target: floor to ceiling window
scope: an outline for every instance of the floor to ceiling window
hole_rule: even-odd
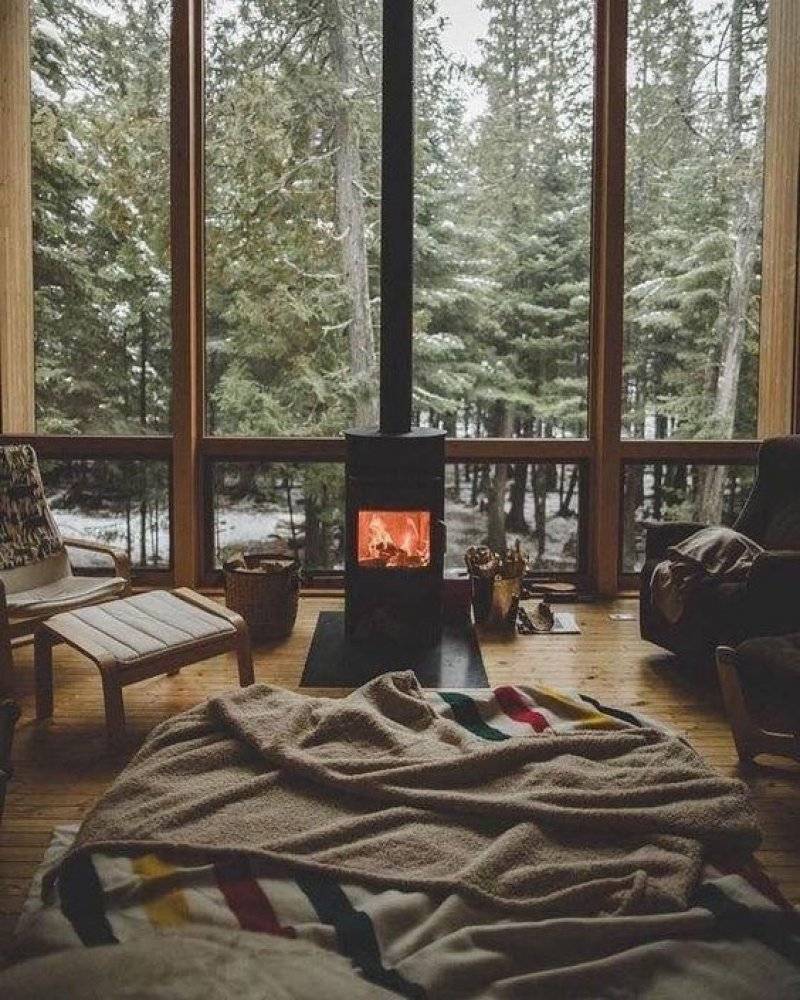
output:
[[[31,90],[34,314],[38,432],[97,435],[155,433],[168,430],[170,417],[169,107],[169,47],[170,5],[168,0],[129,0],[123,4],[90,0],[35,0],[31,8]]]
[[[784,275],[793,219],[791,177],[791,96],[800,85],[790,54],[800,19],[784,0],[415,0],[414,422],[447,429],[447,506],[453,568],[467,543],[524,544],[537,571],[610,586],[638,568],[645,520],[681,517],[730,521],[747,493],[770,382],[792,381],[774,341],[789,345],[796,316],[786,292],[762,300]],[[376,419],[381,311],[381,145],[382,73],[382,9],[401,0],[12,0],[29,31],[36,426],[15,426],[39,448],[52,502],[64,524],[123,544],[143,570],[174,566],[179,582],[215,582],[220,560],[234,548],[267,546],[299,555],[310,574],[335,575],[341,563],[342,430]],[[789,431],[793,421],[783,413],[766,424]],[[769,238],[784,256],[769,258]]]
[[[764,181],[764,132],[766,105],[767,4],[758,0],[681,0],[630,0],[628,48],[624,403],[623,433],[640,438],[727,438],[756,436],[757,419],[761,273],[762,196]],[[717,495],[704,501],[710,515],[717,514]],[[720,493],[718,477],[712,476],[711,491]]]
[[[206,342],[207,426],[210,433],[245,436],[325,436],[338,434],[351,424],[370,424],[376,421],[380,176],[381,8],[378,0],[274,3],[269,0],[208,0],[205,9]]]
[[[83,0],[34,0],[31,6],[31,156],[36,427],[39,434],[110,436],[163,434],[170,428],[171,356],[169,221],[170,77],[169,54],[171,8],[168,0],[128,0],[124,3]],[[125,547],[137,567],[163,567],[169,563],[168,469],[165,462],[76,460],[67,454],[65,461],[51,460],[42,463],[46,487],[58,521],[73,534],[82,534]]]

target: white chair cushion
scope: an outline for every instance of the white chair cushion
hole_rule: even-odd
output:
[[[7,594],[7,605],[10,613],[48,614],[67,610],[80,605],[88,600],[96,600],[121,594],[126,586],[126,580],[118,577],[88,577],[66,576],[58,580],[28,589]]]
[[[0,578],[4,585],[7,595],[28,591],[32,591],[60,581],[72,575],[72,571],[69,558],[66,550],[34,563],[0,572]]]
[[[50,624],[57,625],[60,618],[78,619],[86,629],[93,644],[107,650],[119,663],[127,663],[205,641],[210,638],[235,632],[234,626],[226,619],[197,607],[165,591],[154,591],[99,605],[77,609],[55,619]]]

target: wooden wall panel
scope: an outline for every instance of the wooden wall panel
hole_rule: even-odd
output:
[[[763,275],[758,428],[759,438],[800,430],[798,407],[798,363],[797,344],[800,331],[800,310],[798,306],[798,258],[800,254],[800,80],[800,3],[796,0],[770,0],[764,199]]]
[[[0,426],[5,433],[34,431],[34,363],[31,188],[29,8],[28,0],[0,0]]]

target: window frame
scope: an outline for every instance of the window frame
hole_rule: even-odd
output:
[[[0,184],[0,258],[10,290],[0,302],[0,362],[0,443],[29,441],[43,457],[153,458],[170,462],[170,570],[136,572],[137,584],[218,587],[220,576],[213,563],[213,498],[208,490],[214,461],[343,461],[343,438],[241,438],[207,434],[205,418],[204,148],[204,0],[173,0],[170,48],[170,208],[172,275],[172,432],[165,436],[105,437],[36,435],[33,423],[32,286],[23,279],[12,286],[7,275],[30,272],[30,93],[28,0],[9,0],[0,16],[0,58],[14,55],[8,92],[0,95],[0,127],[19,137],[29,157],[6,162],[15,143],[0,145],[0,178],[7,174],[14,184]],[[447,461],[581,463],[580,572],[568,576],[580,588],[611,596],[635,583],[635,577],[621,572],[622,480],[626,463],[664,461],[746,464],[757,458],[758,440],[655,440],[622,438],[621,426],[627,41],[627,0],[595,0],[595,59],[588,404],[588,437],[571,439],[447,439]],[[800,210],[800,59],[800,7],[792,0],[770,0],[769,19],[762,318],[759,411],[759,436],[800,432],[800,395],[796,378],[800,365]],[[413,0],[384,0],[387,12]],[[341,586],[341,577],[329,576],[327,583]]]
[[[216,564],[214,533],[214,466],[218,463],[284,463],[345,464],[345,444],[343,439],[302,439],[284,438],[274,439],[213,437],[207,440],[222,443],[210,448],[204,457],[202,465],[204,508],[209,514],[204,523],[201,580],[203,586],[210,589],[220,586],[223,574]],[[589,459],[586,449],[577,446],[569,458],[545,458],[541,455],[530,460],[526,442],[519,439],[481,439],[477,442],[467,441],[468,445],[486,443],[485,449],[451,447],[462,443],[459,439],[445,441],[446,464],[474,462],[480,464],[526,460],[533,462],[574,465],[579,467],[577,498],[579,514],[577,529],[578,560],[576,570],[567,572],[544,571],[535,575],[547,580],[569,582],[582,592],[589,591],[588,558],[588,520],[585,513],[588,508]],[[319,570],[306,573],[306,584],[319,590],[341,589],[344,572],[333,570]],[[299,442],[299,447],[291,446]]]

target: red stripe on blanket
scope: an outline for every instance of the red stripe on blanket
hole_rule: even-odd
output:
[[[243,857],[219,860],[214,863],[215,876],[219,887],[229,907],[243,930],[295,938],[295,930],[291,927],[283,927],[279,922],[269,899],[253,876],[247,859]]]
[[[499,706],[508,717],[517,722],[530,725],[538,734],[551,727],[543,715],[526,703],[522,696],[515,688],[508,686],[494,688],[494,694]]]

